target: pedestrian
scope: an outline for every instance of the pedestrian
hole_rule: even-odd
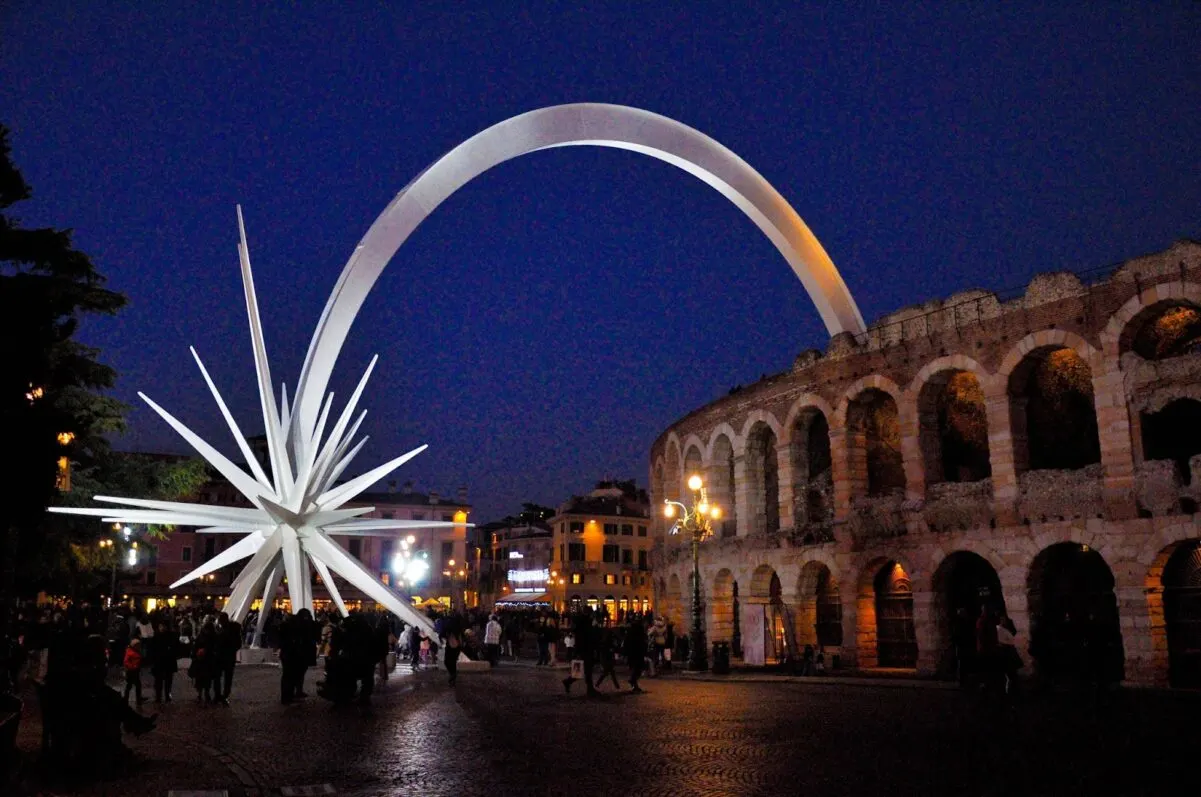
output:
[[[387,681],[390,673],[396,667],[396,649],[398,640],[392,629],[391,619],[386,614],[380,617],[377,627],[377,643],[380,647],[379,674],[381,681]]]
[[[444,664],[448,673],[449,685],[453,687],[457,680],[457,665],[459,656],[461,652],[461,638],[459,634],[457,623],[449,623],[444,626],[445,642]]]
[[[1017,637],[1016,626],[1011,618],[1003,614],[998,618],[997,633],[997,656],[1000,673],[1004,679],[1004,694],[1012,696],[1016,694],[1018,672],[1024,665],[1017,647]]]
[[[214,690],[217,702],[227,706],[231,690],[238,654],[242,646],[243,636],[241,624],[232,620],[227,612],[220,612],[218,624],[215,657],[216,669]]]
[[[551,659],[550,650],[554,634],[554,630],[549,622],[544,621],[538,630],[537,638],[538,652],[538,658],[536,662],[536,666],[551,665]]]
[[[642,693],[639,683],[646,659],[648,650],[648,638],[646,630],[641,620],[636,619],[631,625],[627,632],[624,647],[624,651],[630,670],[630,678],[629,682],[632,690],[636,693]]]
[[[581,677],[585,682],[588,696],[593,696],[597,695],[593,677],[594,659],[598,645],[594,635],[591,612],[585,611],[577,615],[571,634],[574,643],[570,650],[574,651],[572,661],[572,670],[562,682],[568,695],[574,681]],[[578,670],[582,670],[581,676],[575,675]],[[577,667],[576,661],[581,662]]]
[[[500,642],[502,631],[502,627],[495,615],[491,615],[485,629],[485,640],[484,638],[486,658],[492,667],[497,667],[500,653]]]
[[[216,651],[217,637],[214,620],[211,616],[203,620],[195,642],[191,666],[188,674],[193,680],[198,702],[205,704],[212,703],[212,684],[216,671]]]
[[[962,688],[967,686],[974,668],[976,644],[974,623],[966,608],[960,607],[956,612],[952,627],[951,640],[955,652],[958,683]]]
[[[154,703],[172,702],[172,686],[174,676],[178,669],[178,659],[180,655],[179,635],[171,630],[165,621],[160,620],[155,634],[148,643],[151,650],[151,673],[153,678],[155,694]]]
[[[136,693],[136,704],[141,705],[144,701],[140,674],[143,658],[141,650],[141,640],[135,636],[129,642],[124,654],[123,664],[125,679],[124,698],[128,704],[131,691]]]
[[[317,632],[309,610],[302,608],[297,614],[286,617],[279,630],[278,636],[281,667],[281,703],[290,703],[295,699],[307,697],[303,690],[303,681],[307,668],[315,665],[317,640]]]
[[[620,685],[615,673],[616,655],[615,642],[612,631],[606,628],[601,633],[597,649],[597,660],[601,666],[601,672],[596,681],[595,686],[598,690],[607,677],[611,678],[614,688],[620,690]]]

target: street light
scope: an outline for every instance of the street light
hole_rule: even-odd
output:
[[[702,607],[699,574],[699,554],[700,542],[712,535],[711,521],[721,518],[721,511],[718,506],[710,504],[701,477],[695,474],[688,479],[687,486],[693,492],[691,509],[678,501],[666,499],[664,513],[667,518],[677,518],[669,533],[688,535],[691,544],[693,567],[693,588],[689,659],[687,666],[689,670],[708,670],[708,665],[705,634],[702,618]]]

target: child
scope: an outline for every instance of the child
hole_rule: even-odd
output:
[[[140,649],[141,640],[135,637],[131,639],[124,655],[123,663],[125,678],[124,699],[128,703],[131,690],[136,692],[136,701],[139,706],[144,702],[140,677],[140,672],[142,665],[142,655]]]

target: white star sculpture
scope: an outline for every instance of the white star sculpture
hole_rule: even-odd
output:
[[[237,561],[251,558],[233,583],[225,611],[241,623],[256,597],[262,597],[264,606],[271,605],[282,578],[286,577],[293,612],[312,607],[310,562],[343,616],[348,612],[331,575],[331,570],[392,612],[436,637],[433,625],[331,538],[331,534],[346,536],[391,536],[396,530],[455,526],[456,523],[364,518],[374,507],[340,508],[357,495],[427,448],[423,445],[340,485],[336,482],[367,441],[366,436],[351,446],[367,412],[350,421],[378,357],[374,357],[328,436],[324,435],[334,397],[329,393],[312,428],[307,427],[296,408],[301,396],[289,407],[286,386],[282,386],[279,406],[275,402],[241,211],[238,206],[239,253],[271,470],[270,477],[259,463],[194,348],[192,354],[251,471],[247,473],[141,392],[140,396],[254,506],[246,508],[94,495],[95,501],[123,505],[117,508],[51,508],[53,512],[100,517],[105,522],[197,526],[205,533],[245,534],[240,540],[170,586],[175,588]],[[267,612],[261,612],[255,638],[257,642]]]

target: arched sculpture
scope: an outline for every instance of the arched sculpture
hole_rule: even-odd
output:
[[[269,454],[270,474],[258,462],[195,351],[194,356],[250,472],[231,461],[147,397],[138,394],[253,505],[249,508],[96,496],[97,501],[120,505],[115,508],[52,508],[57,512],[96,516],[107,522],[200,526],[203,532],[242,534],[243,538],[174,584],[173,588],[240,560],[250,559],[232,585],[227,612],[242,621],[257,596],[268,606],[285,576],[293,611],[312,607],[310,563],[343,614],[347,613],[331,570],[407,621],[435,634],[432,623],[335,542],[331,536],[389,536],[397,530],[455,525],[450,523],[360,518],[374,508],[343,509],[343,505],[421,451],[424,445],[341,485],[337,481],[366,440],[353,441],[366,413],[353,417],[375,359],[327,435],[333,396],[325,394],[336,359],[365,297],[392,256],[412,232],[450,194],[491,167],[522,154],[559,146],[598,145],[638,151],[676,165],[710,184],[747,214],[784,255],[806,288],[831,333],[864,331],[863,319],[833,263],[799,216],[776,190],[737,155],[696,130],[651,112],[615,105],[579,104],[549,107],[513,117],[474,136],[431,165],[397,195],[360,241],[339,279],[315,330],[291,406],[284,387],[277,404],[266,352],[240,207],[238,212],[241,267]]]

